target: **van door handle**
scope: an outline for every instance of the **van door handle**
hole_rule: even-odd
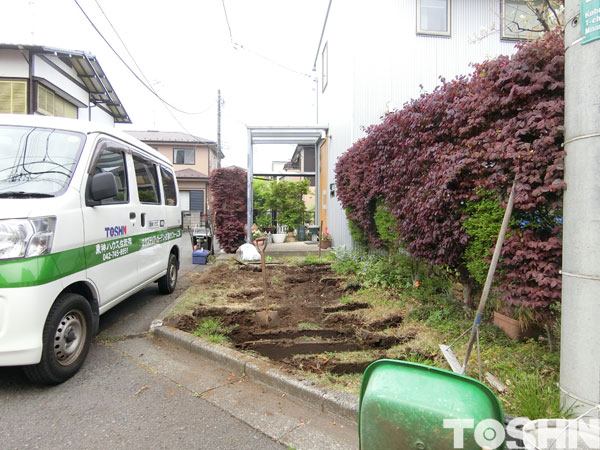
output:
[[[136,213],[134,212],[130,212],[129,216],[130,218],[130,220],[135,220],[136,216]]]
[[[141,213],[141,227],[145,227],[146,219],[145,221],[146,217],[146,213]]]

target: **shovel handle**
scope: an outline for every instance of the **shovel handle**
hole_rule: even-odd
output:
[[[266,237],[262,237],[255,240],[256,244],[257,245],[255,245],[261,254],[263,254],[267,247],[267,239]],[[261,246],[261,241],[264,245]]]

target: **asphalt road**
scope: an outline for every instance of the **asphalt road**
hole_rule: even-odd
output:
[[[19,368],[0,368],[0,448],[5,449],[65,449],[268,449],[285,448],[262,432],[209,401],[195,390],[190,389],[173,375],[173,366],[185,357],[177,357],[177,350],[162,347],[148,333],[150,323],[173,301],[185,286],[185,273],[190,270],[200,270],[205,266],[192,266],[185,256],[178,290],[170,296],[160,296],[155,286],[148,287],[113,309],[101,317],[99,334],[94,341],[84,365],[78,374],[63,384],[51,387],[38,387],[28,382]]]

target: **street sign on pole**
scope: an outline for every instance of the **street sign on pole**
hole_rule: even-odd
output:
[[[581,45],[600,39],[600,0],[581,0],[581,12],[580,16],[581,28],[581,33],[584,37]]]

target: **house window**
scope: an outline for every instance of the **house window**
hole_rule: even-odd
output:
[[[57,95],[53,92],[43,86],[39,85],[37,87],[37,107],[36,111],[42,114],[51,116],[71,118],[78,118],[78,108]]]
[[[322,53],[322,92],[324,92],[327,86],[328,82],[328,43],[325,43]]]
[[[27,114],[27,81],[18,81],[0,80],[0,113],[15,114]]]
[[[174,156],[173,158],[174,164],[182,164],[191,165],[195,164],[195,149],[174,148]]]
[[[417,0],[417,33],[422,34],[450,36],[450,7],[451,0]]]
[[[545,0],[501,0],[501,18],[502,24],[501,28],[502,32],[502,39],[532,39],[538,36],[544,29],[537,16],[535,10],[541,11],[544,16],[548,8]]]

